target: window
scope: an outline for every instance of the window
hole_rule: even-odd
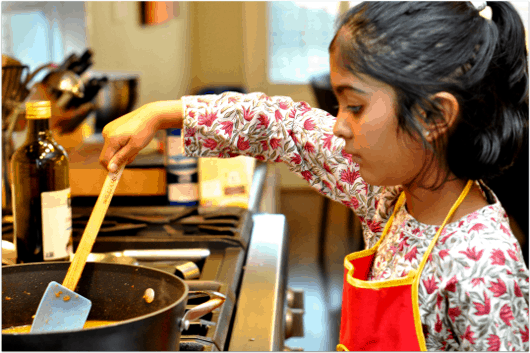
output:
[[[86,42],[84,2],[2,2],[2,54],[13,57],[28,67],[31,73],[41,65],[52,62],[59,64],[71,53],[81,54],[85,50]],[[43,70],[31,81],[36,82],[40,80],[46,75],[47,71]]]
[[[339,13],[340,1],[313,2],[273,1],[268,4],[269,18],[269,79],[272,83],[295,84],[305,84],[309,82],[310,78],[329,71],[329,60],[328,47],[334,35],[335,29],[335,21]]]
[[[311,77],[320,75],[329,71],[328,47],[334,35],[336,18],[341,12],[341,2],[337,1],[320,2],[288,1],[273,1],[268,3],[268,16],[269,26],[268,77],[270,82],[274,84],[307,84]],[[528,1],[511,1],[521,15],[528,31]],[[347,8],[357,5],[362,1],[350,1],[345,3]]]
[[[52,31],[43,12],[39,11],[37,12],[14,14],[9,17],[6,25],[10,28],[12,32],[11,36],[12,42],[5,45],[11,45],[10,51],[6,51],[2,50],[3,53],[8,53],[12,56],[20,61],[25,65],[29,66],[31,72],[43,63],[51,61],[52,52],[57,60],[62,60],[63,53],[58,50],[58,46],[53,45],[54,40],[50,41],[50,37],[53,39],[58,39],[60,44],[60,37],[50,36]],[[45,73],[42,71],[40,77]]]

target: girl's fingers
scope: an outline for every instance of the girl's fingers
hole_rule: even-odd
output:
[[[128,145],[126,145],[121,149],[113,156],[110,164],[108,169],[110,172],[114,172],[118,170],[118,167],[124,164],[128,164],[129,162],[129,156],[132,154]]]
[[[113,155],[109,158],[108,172],[114,172],[118,170],[119,166],[128,164],[132,163],[139,153],[140,149],[136,146],[130,141]]]
[[[110,172],[115,172],[119,166],[131,163],[143,147],[145,147],[154,136],[154,131],[150,124],[144,118],[147,114],[142,113],[144,108],[139,109],[123,116],[111,122],[105,126],[102,132],[105,142],[100,157],[100,164]]]
[[[127,164],[129,164],[133,162],[138,155],[139,154],[138,152],[128,158]]]
[[[107,168],[109,172],[114,172],[118,170],[118,167],[124,164],[129,164],[129,160],[131,156],[135,154],[135,153],[131,151],[131,149],[130,144],[127,144],[120,149],[113,155],[109,158],[107,163],[109,163]]]
[[[130,164],[137,156],[140,151],[151,140],[148,138],[141,138],[137,136],[131,137],[119,136],[121,137],[111,137],[107,135],[104,137],[105,141],[100,157],[100,164],[110,172],[115,172],[118,168],[120,166],[124,164]],[[147,139],[147,143],[143,142]]]
[[[122,145],[115,140],[111,138],[105,137],[105,141],[102,150],[99,161],[102,166],[110,171],[113,171],[109,169],[110,166],[108,165],[111,160],[120,149],[122,149]]]

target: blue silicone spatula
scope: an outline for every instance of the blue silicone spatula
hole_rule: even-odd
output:
[[[82,329],[86,321],[92,305],[90,300],[76,293],[75,290],[102,223],[117,185],[124,169],[125,163],[116,172],[108,173],[86,227],[62,285],[54,281],[50,282],[41,300],[30,331],[32,333],[59,331],[78,330]]]

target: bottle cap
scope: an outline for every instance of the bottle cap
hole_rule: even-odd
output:
[[[47,101],[31,101],[26,103],[26,119],[47,119],[51,118],[51,102]]]

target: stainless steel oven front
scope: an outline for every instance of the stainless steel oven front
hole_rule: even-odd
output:
[[[233,328],[228,349],[232,351],[281,351],[285,349],[284,340],[290,337],[303,337],[303,315],[304,311],[303,296],[303,291],[287,288],[288,270],[288,251],[289,245],[288,226],[285,216],[280,214],[255,214],[253,218],[253,227],[244,267]]]

